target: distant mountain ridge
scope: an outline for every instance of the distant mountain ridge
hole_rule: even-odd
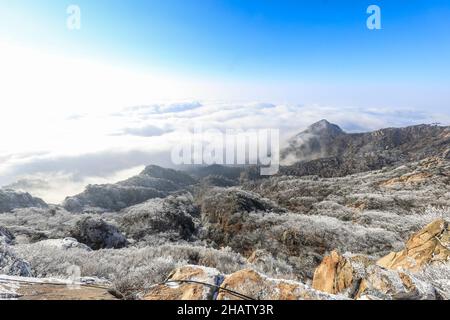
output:
[[[38,198],[32,196],[28,193],[16,191],[9,189],[0,189],[0,213],[5,212],[9,212],[15,209],[26,208],[30,207],[43,208],[47,208],[48,206],[42,199]]]
[[[296,175],[316,175],[328,177],[345,175],[360,172],[379,169],[388,165],[395,165],[418,160],[433,156],[449,158],[450,154],[450,127],[443,127],[435,125],[419,125],[402,128],[388,128],[366,133],[346,133],[336,125],[322,119],[288,141],[290,145],[281,152],[281,159],[286,164],[281,170],[281,174]]]
[[[401,128],[390,128],[364,133],[346,133],[339,126],[324,120],[315,123],[289,140],[288,147],[281,151],[281,159],[286,164],[281,166],[278,176],[299,176],[339,177],[361,172],[381,169],[387,166],[397,166],[431,157],[450,159],[450,128],[434,125],[420,125]],[[261,179],[258,166],[224,166],[220,165],[189,167],[182,171],[149,165],[139,174],[123,181],[114,184],[90,185],[80,194],[66,198],[62,205],[67,210],[73,212],[96,212],[117,211],[156,198],[164,198],[175,193],[199,187],[206,190],[215,186],[224,187],[236,186]],[[26,193],[4,189],[0,189],[0,212],[7,212],[19,208],[48,206],[45,202]]]

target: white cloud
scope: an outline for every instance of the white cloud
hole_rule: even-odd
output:
[[[169,159],[171,147],[187,139],[185,132],[200,123],[204,129],[252,129],[269,128],[280,129],[282,140],[286,140],[316,121],[325,118],[339,125],[345,130],[352,132],[357,131],[368,131],[390,126],[401,126],[438,121],[448,124],[450,119],[444,115],[427,114],[410,110],[394,110],[387,109],[367,110],[355,108],[337,108],[317,106],[280,105],[261,103],[238,104],[213,102],[204,102],[193,108],[182,108],[176,112],[164,113],[147,113],[143,119],[141,112],[136,113],[136,109],[126,108],[115,114],[110,113],[89,115],[62,120],[58,127],[65,129],[55,133],[50,141],[41,141],[43,147],[40,152],[29,147],[28,143],[20,144],[13,136],[9,136],[16,144],[15,149],[11,151],[5,150],[0,155],[0,184],[11,183],[20,179],[43,175],[49,180],[52,175],[67,177],[64,181],[68,184],[70,179],[76,187],[69,187],[78,190],[80,186],[93,177],[102,183],[117,173],[133,167],[154,164],[172,166]],[[166,105],[154,105],[155,110],[163,110]],[[34,135],[31,130],[28,135]]]

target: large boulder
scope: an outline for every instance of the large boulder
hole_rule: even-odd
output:
[[[223,188],[236,186],[238,183],[237,181],[229,179],[223,176],[215,175],[210,175],[200,180],[201,187],[202,186],[207,189],[215,186],[217,187],[221,187]]]
[[[217,291],[214,286],[220,285],[222,277],[219,271],[213,268],[209,268],[189,265],[177,269],[170,274],[166,283],[157,285],[151,288],[143,297],[144,300],[212,300],[215,296],[215,292]],[[205,283],[205,285],[200,283]]]
[[[408,241],[404,250],[396,253],[391,253],[376,262],[368,257],[360,255],[340,254],[336,251],[325,257],[322,262],[315,270],[313,282],[313,288],[322,291],[334,294],[343,294],[351,298],[360,299],[396,299],[420,300],[441,299],[448,296],[449,260],[449,230],[448,223],[442,219],[438,219],[413,235]]]
[[[396,270],[402,269],[412,271],[419,271],[426,266],[435,264],[444,263],[448,261],[450,257],[450,228],[449,223],[442,219],[438,219],[431,223],[411,237],[406,244],[405,249],[399,252],[392,252],[386,256],[377,261],[378,265],[384,268]]]
[[[0,213],[10,212],[15,209],[35,207],[40,208],[44,208],[48,207],[46,203],[41,199],[32,196],[28,193],[15,191],[7,189],[0,189]]]
[[[268,251],[272,256],[288,261],[293,268],[295,273],[303,279],[312,278],[315,267],[319,264],[326,253],[337,248],[342,251],[360,252],[366,254],[374,254],[385,253],[401,247],[401,239],[395,233],[378,228],[367,228],[356,224],[325,216],[313,216],[287,212],[273,202],[263,198],[252,192],[246,192],[233,187],[229,189],[214,189],[202,199],[201,205],[203,226],[205,230],[204,239],[222,247],[228,247],[248,257],[256,250],[262,249]]]
[[[314,289],[334,294],[342,294],[350,298],[357,299],[364,299],[403,300],[407,299],[412,300],[422,300],[437,299],[436,291],[433,285],[412,274],[404,272],[398,272],[394,270],[386,270],[376,265],[374,260],[368,257],[361,255],[354,255],[348,254],[340,255],[337,251],[333,251],[330,255],[326,256],[315,272],[313,282]]]
[[[317,291],[302,283],[294,281],[272,279],[251,269],[245,269],[224,277],[221,287],[243,295],[246,297],[258,300],[329,300],[344,299],[344,297],[340,297]],[[220,290],[217,299],[220,300],[240,300],[241,298],[225,290]]]
[[[369,265],[374,263],[374,261],[368,257],[363,255],[353,255],[349,254],[341,255],[336,251],[332,251],[330,255],[326,256],[314,272],[314,275],[312,287],[317,290],[333,294],[343,293],[345,292],[351,297],[355,294],[361,279],[365,277],[366,273],[366,269]]]
[[[190,265],[176,269],[170,276],[165,283],[153,286],[150,290],[143,295],[143,299],[148,300],[239,300],[244,299],[273,300],[325,300],[346,299],[341,296],[335,296],[317,291],[301,283],[293,281],[272,279],[251,269],[242,270],[229,275],[223,275],[216,269]]]
[[[84,244],[95,250],[103,249],[122,248],[127,245],[127,240],[123,234],[121,234],[117,227],[108,223],[101,219],[97,219],[86,217],[76,223],[75,227],[71,231],[71,236]]]

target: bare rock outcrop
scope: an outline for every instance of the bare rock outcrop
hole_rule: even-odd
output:
[[[0,227],[0,245],[3,243],[9,245],[14,241],[15,237],[11,231],[5,227],[1,226]]]
[[[406,248],[400,252],[390,254],[376,262],[366,256],[345,254],[341,255],[336,251],[325,257],[322,262],[315,270],[312,288],[333,294],[342,294],[355,299],[371,299],[432,300],[440,298],[446,295],[445,290],[434,286],[441,287],[439,283],[431,282],[419,272],[428,267],[438,266],[443,267],[448,266],[449,248],[448,250],[449,232],[448,223],[442,219],[438,219],[413,235],[406,244]]]
[[[446,263],[450,258],[450,228],[449,223],[442,219],[440,219],[431,223],[411,237],[406,244],[405,249],[399,252],[393,252],[377,261],[377,264],[383,268],[395,270],[403,269],[415,272],[421,270],[426,266],[438,263]]]
[[[344,299],[343,297],[339,297],[315,290],[304,284],[299,282],[286,280],[274,279],[270,278],[251,269],[245,269],[224,277],[225,278],[220,288],[225,288],[257,300],[327,300]],[[220,300],[239,300],[241,299],[224,290],[220,290],[217,299]]]
[[[322,263],[315,271],[313,282],[313,288],[317,290],[333,294],[340,294],[353,299],[368,299],[372,300],[376,299],[389,300],[433,300],[437,298],[436,291],[433,285],[422,280],[413,274],[406,272],[398,272],[394,270],[388,270],[374,264],[374,261],[365,256],[357,255],[341,255],[334,251],[330,255],[325,257]]]
[[[368,266],[366,278],[361,281],[356,297],[357,299],[363,296],[373,296],[385,300],[434,300],[437,298],[435,288],[429,283],[420,280],[412,274],[403,272],[399,272],[391,270],[387,270],[375,265]]]
[[[164,284],[156,285],[143,295],[143,300],[240,300],[244,299],[271,300],[332,300],[345,297],[339,297],[317,291],[299,282],[286,280],[272,279],[251,269],[242,270],[229,275],[223,275],[216,269],[188,265],[177,269],[172,273]]]
[[[143,297],[144,300],[213,300],[216,290],[215,286],[219,285],[222,278],[219,271],[213,268],[209,268],[189,265],[175,270],[170,274],[166,283],[157,285],[150,289]],[[200,283],[202,283],[208,284],[206,285]]]

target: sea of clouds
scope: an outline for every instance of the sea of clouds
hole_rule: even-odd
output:
[[[82,191],[87,184],[116,182],[139,172],[145,165],[154,164],[171,167],[170,154],[171,148],[186,138],[186,130],[191,130],[196,125],[200,125],[205,129],[218,129],[224,131],[228,129],[280,129],[281,145],[289,138],[315,122],[324,119],[336,124],[348,132],[356,132],[369,131],[387,127],[401,127],[414,124],[439,122],[449,125],[450,117],[443,115],[411,110],[382,108],[372,109],[351,107],[339,108],[328,106],[261,103],[235,103],[212,101],[189,101],[164,103],[127,107],[113,112],[73,114],[69,116],[41,120],[37,123],[20,128],[20,139],[15,140],[14,131],[6,138],[11,142],[0,145],[0,186],[12,188],[29,192],[52,203],[60,203],[65,197]]]

